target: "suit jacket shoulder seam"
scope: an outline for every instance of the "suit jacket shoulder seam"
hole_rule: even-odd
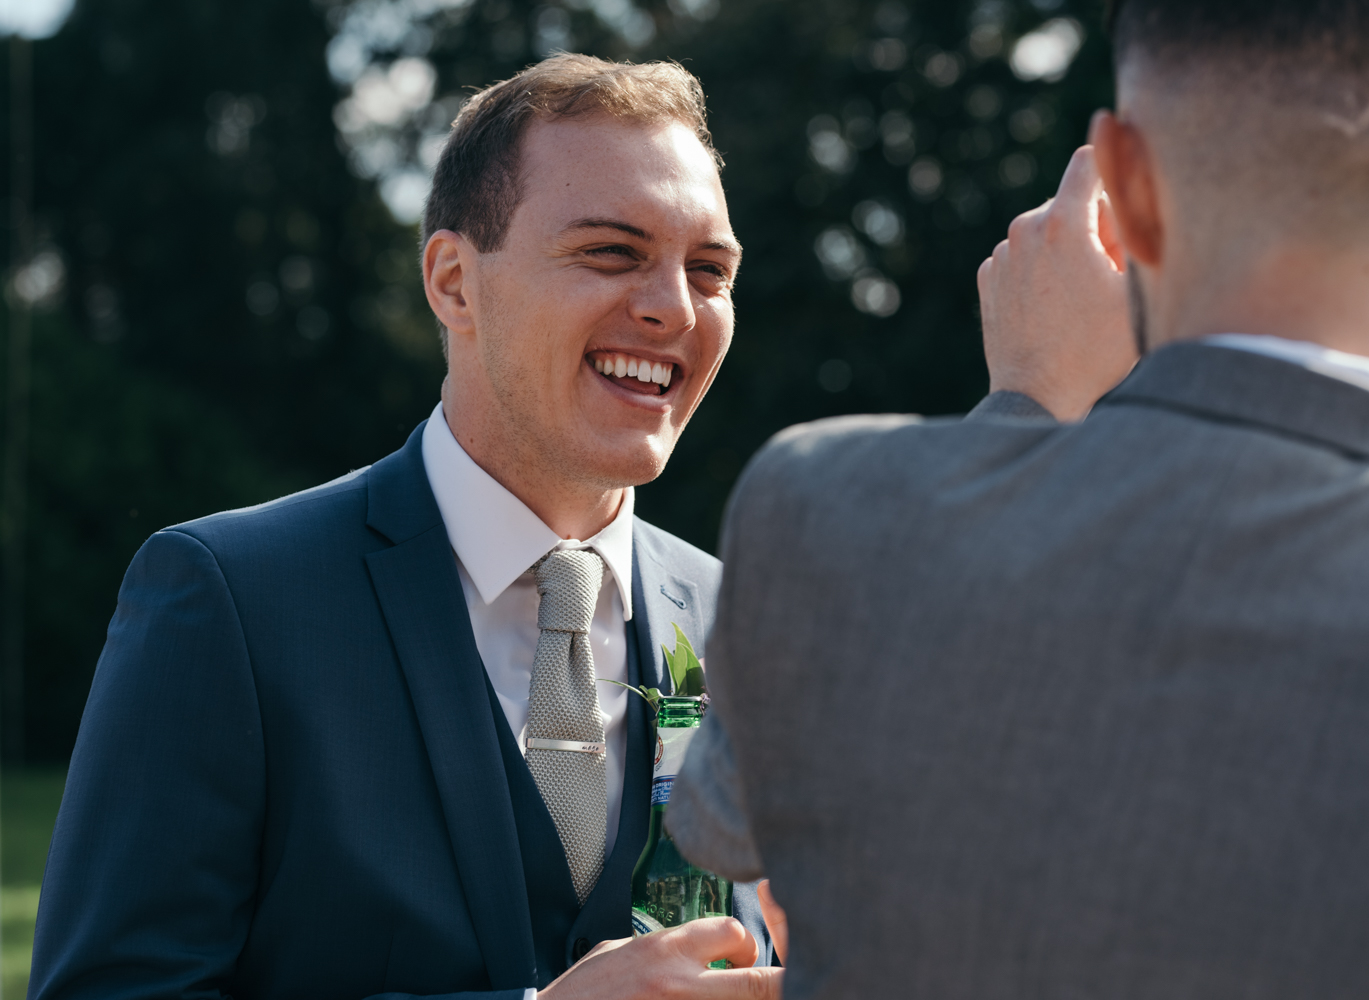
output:
[[[368,486],[359,474],[353,483],[336,488],[325,495],[317,492],[328,488],[330,484],[324,484],[255,505],[221,511],[172,526],[164,530],[181,530],[189,526],[233,518],[256,515],[308,503],[322,502],[334,496],[365,491]]]

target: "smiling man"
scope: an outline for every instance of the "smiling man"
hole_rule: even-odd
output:
[[[720,570],[716,560],[633,516],[633,486],[655,479],[717,372],[733,335],[732,286],[739,262],[696,79],[675,65],[630,66],[559,55],[473,97],[457,120],[437,171],[424,225],[423,280],[450,362],[440,404],[400,451],[339,481],[272,503],[165,529],[149,539],[128,570],[83,720],[43,888],[32,971],[33,997],[349,998],[419,996],[626,1000],[651,997],[779,997],[779,979],[750,890],[738,887],[739,921],[720,917],[629,941],[629,877],[647,836],[653,741],[644,701],[605,681],[668,687],[660,651],[679,625],[699,645],[711,626]]]

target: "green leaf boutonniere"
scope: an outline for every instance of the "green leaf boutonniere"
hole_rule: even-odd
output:
[[[671,677],[675,696],[700,697],[707,701],[703,667],[688,638],[676,623],[672,623],[676,634],[676,648],[673,653],[662,644],[662,648]],[[602,682],[613,684],[633,692],[647,700],[653,710],[657,712],[660,699],[666,696],[657,688],[643,685],[636,688],[618,681],[605,678],[596,678]]]
[[[674,692],[677,696],[698,697],[705,695],[704,671],[702,665],[685,633],[677,624],[672,623],[676,634],[676,648],[673,653],[662,644],[662,648],[674,687]]]

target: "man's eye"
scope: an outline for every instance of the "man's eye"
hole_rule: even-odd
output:
[[[727,270],[720,265],[709,263],[696,265],[693,270],[704,273],[725,280],[729,277]]]
[[[595,248],[588,251],[589,255],[607,256],[626,257],[631,258],[633,254],[630,248],[620,245],[614,245],[603,247]]]

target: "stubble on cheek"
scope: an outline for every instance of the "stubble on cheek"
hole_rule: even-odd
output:
[[[478,350],[494,411],[486,416],[500,442],[506,457],[522,464],[544,464],[542,457],[548,450],[546,419],[540,408],[546,406],[547,372],[541,371],[542,359],[536,356],[534,338],[518,335],[526,319],[515,315],[506,307],[492,280],[482,285],[479,341]]]
[[[482,361],[493,398],[504,457],[528,471],[539,470],[565,482],[575,482],[598,489],[615,489],[651,481],[661,473],[678,433],[671,422],[663,421],[659,428],[631,431],[618,425],[623,418],[617,407],[591,380],[603,378],[585,364],[582,354],[568,357],[561,351],[549,350],[546,339],[538,336],[500,337],[492,328],[482,345]]]

